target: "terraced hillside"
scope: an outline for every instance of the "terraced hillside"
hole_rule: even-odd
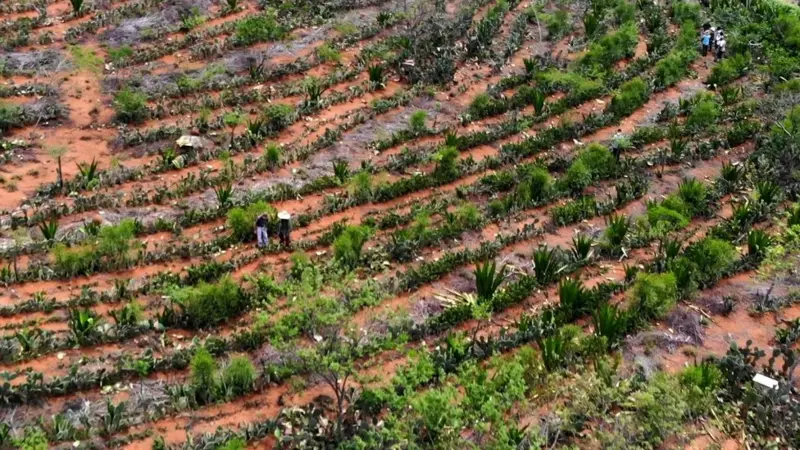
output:
[[[0,5],[0,372],[0,448],[277,449],[800,448],[800,404],[793,374],[800,335],[800,174],[800,9],[772,0],[669,1],[363,0],[25,0]],[[720,58],[700,50],[700,35],[707,24],[725,30],[728,51]],[[279,210],[292,213],[291,245],[278,243]],[[255,220],[264,213],[271,242],[256,246]],[[757,372],[778,381],[774,391],[751,381]]]

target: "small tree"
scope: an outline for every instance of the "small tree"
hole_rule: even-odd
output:
[[[418,134],[423,133],[426,129],[426,122],[428,115],[426,111],[422,110],[418,110],[411,114],[409,121],[409,125],[413,133]]]
[[[244,118],[243,114],[237,111],[233,111],[223,114],[223,123],[231,129],[230,147],[233,147],[235,133],[235,129],[244,122]]]
[[[199,402],[204,403],[212,401],[216,394],[216,378],[217,364],[213,357],[205,347],[202,347],[197,349],[190,363],[192,385],[195,390],[195,395]]]
[[[48,154],[57,164],[57,182],[60,192],[63,188],[62,156],[65,156],[68,150],[65,146],[57,146],[48,148]]]

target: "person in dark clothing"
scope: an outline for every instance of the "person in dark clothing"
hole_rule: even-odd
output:
[[[290,222],[291,216],[287,211],[281,211],[278,215],[279,220],[278,231],[278,237],[282,246],[289,247],[290,245],[291,221]]]
[[[255,225],[255,229],[257,240],[257,244],[259,248],[263,248],[269,244],[268,237],[267,229],[268,221],[265,215],[263,213],[257,217]]]
[[[612,153],[617,163],[619,163],[621,154],[622,144],[624,137],[622,134],[622,130],[618,129],[612,139],[611,148]]]

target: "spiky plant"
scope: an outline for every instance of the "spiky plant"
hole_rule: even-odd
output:
[[[765,254],[767,248],[771,245],[772,241],[771,237],[764,231],[759,229],[752,229],[748,234],[747,238],[748,250],[748,254],[757,258],[762,258]]]
[[[595,311],[593,317],[595,334],[599,336],[605,337],[609,346],[613,346],[620,341],[626,331],[627,327],[628,317],[626,313],[620,310],[615,305],[603,304]]]
[[[214,187],[214,191],[216,196],[219,208],[223,209],[229,206],[232,199],[233,189],[232,184],[228,182]]]
[[[126,402],[122,402],[117,405],[113,404],[110,399],[106,399],[106,412],[102,417],[101,435],[107,437],[120,430],[125,426],[126,418]]]
[[[325,89],[317,78],[313,77],[307,77],[304,83],[306,98],[304,102],[306,107],[312,108],[317,107],[320,103],[322,95]]]
[[[84,0],[70,0],[70,3],[72,7],[73,12],[76,16],[80,16],[83,12],[83,8]]]
[[[559,334],[542,339],[539,343],[542,356],[542,360],[546,369],[550,372],[556,371],[565,364],[565,343],[563,338]]]
[[[571,322],[585,312],[586,304],[588,299],[586,290],[581,281],[569,278],[562,280],[559,285],[559,304],[560,310],[564,313],[566,322]]]
[[[781,188],[776,184],[768,180],[759,180],[755,186],[755,199],[765,206],[771,206],[777,204],[781,198]]]
[[[59,228],[59,223],[57,217],[53,217],[49,220],[43,220],[39,223],[38,227],[43,236],[46,241],[52,242],[56,239],[56,235]]]
[[[331,163],[333,164],[334,176],[339,183],[340,184],[345,184],[349,178],[350,175],[348,162],[340,159],[336,159]]]
[[[91,183],[99,178],[98,163],[94,158],[90,163],[77,163],[78,170],[85,186],[87,186]]]
[[[628,217],[618,215],[614,215],[609,218],[606,218],[606,223],[605,238],[610,250],[614,253],[620,251],[624,244],[631,227],[631,223]]]
[[[68,322],[70,333],[70,339],[76,344],[81,345],[90,344],[96,340],[100,321],[96,314],[90,309],[83,309],[71,308],[69,311],[69,317]]]
[[[640,270],[638,266],[634,265],[623,264],[623,268],[625,276],[625,283],[627,284],[632,283],[635,279]]]
[[[554,280],[559,273],[565,269],[565,267],[561,260],[560,254],[557,248],[549,249],[546,245],[540,247],[533,252],[533,265],[537,282],[542,285],[546,284]]]
[[[385,70],[383,66],[378,64],[373,65],[369,65],[367,69],[369,78],[370,86],[374,89],[379,90],[385,88]]]
[[[537,69],[537,65],[535,60],[530,58],[524,58],[523,61],[526,76],[530,77],[535,73]]]
[[[741,99],[743,95],[743,91],[742,87],[738,86],[724,86],[720,91],[720,96],[722,100],[724,106],[728,106],[737,103]]]
[[[708,192],[706,186],[701,182],[694,178],[688,178],[683,180],[679,183],[678,190],[678,195],[690,208],[693,215],[705,209]]]
[[[532,93],[532,97],[535,114],[538,116],[542,114],[544,109],[546,95],[539,89],[534,89]]]
[[[445,138],[443,147],[459,148],[460,139],[455,130],[446,130],[444,137]]]
[[[743,166],[733,164],[729,162],[724,162],[721,169],[720,175],[720,179],[723,183],[723,186],[726,193],[731,193],[737,190],[741,185],[744,179],[744,170]]]
[[[67,154],[67,148],[63,146],[59,146],[57,147],[52,147],[48,148],[48,155],[56,161],[57,165],[57,182],[59,190],[63,189],[63,183],[62,160],[63,156]]]
[[[477,294],[479,299],[486,302],[490,301],[506,277],[506,266],[503,265],[498,272],[495,261],[491,260],[482,264],[478,263],[474,270]]]
[[[788,208],[787,215],[787,226],[791,227],[795,226],[800,225],[800,203],[796,203]]]
[[[577,263],[584,263],[590,260],[593,256],[594,250],[593,251],[594,239],[590,236],[586,234],[580,234],[572,238],[572,246],[570,250],[570,254],[573,261]]]

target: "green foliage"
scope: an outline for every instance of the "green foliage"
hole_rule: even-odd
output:
[[[752,229],[748,234],[747,238],[748,254],[757,258],[763,258],[766,254],[766,250],[772,243],[771,237],[764,231],[759,229]]]
[[[139,123],[148,118],[149,113],[146,104],[146,97],[142,93],[135,91],[128,87],[124,87],[114,97],[113,105],[116,113],[117,120],[126,123]]]
[[[483,263],[484,264],[477,263],[474,272],[476,283],[477,294],[480,301],[489,302],[506,277],[506,266],[501,266],[498,272],[495,261],[491,260]]]
[[[269,10],[260,14],[248,16],[237,23],[235,34],[235,38],[238,45],[245,46],[260,42],[266,42],[279,40],[285,36],[286,32],[285,28],[279,24],[274,10]]]
[[[697,269],[694,274],[694,279],[703,287],[707,286],[721,278],[733,265],[738,255],[738,253],[733,245],[728,242],[721,240],[707,237],[687,248],[684,253],[687,258],[694,264]]]
[[[427,129],[426,122],[428,115],[427,111],[423,110],[418,110],[412,113],[409,119],[409,125],[412,132],[417,134],[422,133]]]
[[[121,308],[115,310],[111,310],[109,314],[111,315],[114,320],[117,327],[126,327],[135,326],[143,317],[143,311],[142,306],[133,300],[132,302],[127,303]]]
[[[459,173],[457,164],[457,160],[459,153],[457,149],[453,147],[448,147],[446,146],[441,148],[434,154],[433,159],[436,163],[436,167],[434,171],[434,176],[439,180],[445,181],[453,179],[457,177]]]
[[[596,67],[603,71],[611,69],[616,62],[633,56],[638,40],[638,30],[635,22],[628,22],[622,26],[615,32],[610,33],[604,36],[590,45],[589,49],[580,61],[580,64],[585,67]]]
[[[671,273],[655,274],[639,273],[629,295],[632,309],[637,312],[637,318],[644,321],[664,318],[669,311],[673,308],[677,300],[677,288],[675,276]]]
[[[578,159],[572,163],[558,183],[561,188],[568,191],[574,195],[577,195],[584,191],[592,182],[592,172],[582,160]]]
[[[195,352],[190,362],[191,382],[198,400],[202,403],[206,403],[212,401],[216,396],[217,385],[216,380],[217,364],[210,352],[204,347],[199,347]]]
[[[577,160],[583,162],[590,171],[593,179],[597,180],[609,178],[616,174],[617,170],[617,163],[614,157],[608,148],[598,143],[591,143],[583,150],[578,155]]]
[[[71,3],[73,13],[77,16],[81,15],[82,13],[83,6],[84,0],[70,0],[70,5]]]
[[[551,14],[544,14],[543,18],[548,34],[547,38],[552,41],[558,41],[568,34],[571,30],[570,16],[568,12],[564,10],[558,10]]]
[[[231,233],[239,240],[245,242],[255,240],[254,231],[257,217],[262,214],[266,214],[270,223],[274,223],[277,217],[277,210],[273,207],[262,201],[249,204],[245,207],[238,207],[230,209],[227,213],[227,227],[231,229]]]
[[[90,244],[72,247],[68,247],[60,243],[53,247],[52,253],[53,263],[57,272],[65,276],[85,275],[91,272],[94,268],[96,264],[96,260],[95,247]]]
[[[619,310],[616,306],[607,304],[602,304],[595,312],[593,316],[594,328],[595,333],[599,336],[606,338],[606,342],[611,346],[615,345],[623,338],[628,326],[628,315],[623,311]]]
[[[744,75],[750,69],[751,63],[751,58],[749,54],[735,54],[720,61],[712,68],[711,73],[706,81],[707,84],[721,86],[729,83]]]
[[[348,194],[353,197],[362,201],[368,200],[372,196],[373,188],[372,176],[368,170],[362,170],[355,173],[350,179],[348,183]]]
[[[702,392],[714,392],[721,388],[724,380],[721,370],[714,364],[710,362],[703,362],[700,364],[692,365],[684,369],[680,375],[680,380],[682,384],[688,387],[696,387]]]
[[[333,244],[334,255],[335,259],[346,267],[353,269],[360,263],[362,249],[371,234],[372,230],[365,226],[347,226],[335,240]]]
[[[271,171],[276,169],[281,163],[283,155],[281,147],[276,143],[270,143],[265,146],[263,155]]]
[[[248,357],[244,356],[233,357],[230,363],[225,369],[223,377],[223,383],[226,389],[230,391],[235,396],[239,396],[250,392],[253,390],[256,377],[256,371],[254,365]]]
[[[682,24],[688,21],[693,24],[695,27],[699,25],[701,21],[701,8],[700,4],[682,0],[672,3],[671,14],[674,22]]]
[[[108,48],[107,51],[108,56],[112,63],[118,64],[126,59],[131,58],[134,54],[134,50],[130,46],[124,45],[126,46],[122,46],[114,48]]]
[[[0,104],[0,132],[6,131],[12,128],[15,128],[23,126],[23,111],[21,107],[16,105],[10,105]]]
[[[607,110],[618,117],[622,117],[630,115],[637,109],[646,103],[650,94],[650,90],[645,81],[641,77],[636,77],[624,83],[623,83],[612,99],[611,103]]]
[[[218,207],[223,210],[229,206],[233,197],[233,193],[234,189],[232,183],[223,181],[222,183],[218,185],[213,188],[217,201]]]
[[[320,61],[325,62],[335,62],[337,63],[341,61],[341,53],[334,49],[328,43],[324,43],[315,50]]]
[[[44,219],[40,222],[38,227],[43,237],[47,241],[54,241],[56,237],[57,232],[59,228],[59,223],[57,218],[53,216],[49,221]]]
[[[721,106],[714,97],[705,97],[696,102],[693,106],[686,122],[688,126],[699,129],[703,129],[707,128],[715,123],[721,114],[722,110]]]
[[[632,225],[631,224],[630,218],[622,215],[616,215],[616,214],[606,218],[606,229],[604,233],[605,243],[611,252],[615,253],[619,252],[625,243],[627,237]]]
[[[75,66],[82,70],[86,70],[95,74],[100,74],[103,70],[103,59],[92,50],[78,46],[70,46],[69,49],[71,57]]]
[[[560,280],[558,291],[559,297],[559,308],[565,315],[564,320],[567,322],[572,322],[583,314],[588,312],[587,308],[589,299],[588,293],[580,280],[569,278]]]
[[[132,219],[125,219],[116,225],[103,227],[99,230],[96,251],[97,255],[104,258],[117,266],[123,266],[127,263],[130,250],[134,248],[133,242],[139,225]]]
[[[82,309],[70,308],[68,322],[70,333],[70,340],[79,345],[85,345],[93,343],[97,339],[99,330],[100,320],[96,314],[90,309]]]
[[[704,184],[694,178],[688,178],[681,181],[678,187],[678,195],[680,199],[688,208],[688,215],[694,216],[703,211],[707,208],[707,204],[708,190]]]
[[[559,249],[556,248],[550,249],[545,246],[541,246],[534,251],[533,256],[533,265],[537,281],[540,285],[544,285],[556,279],[557,275],[562,272],[565,268]]]
[[[216,450],[246,450],[247,445],[243,438],[237,436],[229,440],[222,445],[216,448]]]
[[[681,211],[670,208],[664,203],[652,203],[648,205],[647,212],[648,221],[653,228],[668,231],[685,228],[689,223],[689,219]]]
[[[225,276],[217,282],[212,284],[202,282],[195,286],[190,286],[172,289],[169,293],[170,298],[181,308],[181,318],[186,325],[191,328],[203,328],[217,324],[242,312],[247,306],[248,300],[237,283],[230,276]]]
[[[13,440],[14,445],[21,450],[46,450],[49,448],[49,444],[46,433],[38,426],[26,427],[22,438]]]

